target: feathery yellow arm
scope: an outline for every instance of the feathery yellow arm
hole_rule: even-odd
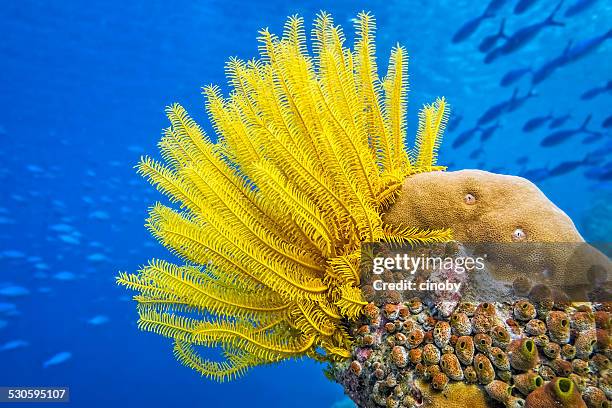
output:
[[[346,47],[343,31],[326,12],[316,18],[312,32],[314,54],[309,54],[302,18],[290,17],[280,38],[263,29],[259,37],[260,58],[245,62],[232,58],[225,67],[231,92],[225,97],[217,86],[204,87],[205,105],[218,141],[213,142],[178,103],[166,109],[170,124],[159,144],[162,163],[145,156],[136,168],[175,205],[153,205],[146,227],[169,251],[187,263],[181,266],[165,261],[153,261],[135,274],[120,273],[116,282],[135,292],[140,328],[173,339],[176,359],[216,382],[237,378],[253,366],[306,356],[325,362],[350,357],[351,340],[346,323],[360,315],[366,303],[359,287],[362,242],[373,241],[418,245],[451,239],[449,230],[422,231],[410,226],[391,226],[382,222],[383,211],[398,197],[404,178],[418,172],[444,170],[435,164],[442,134],[449,113],[444,98],[422,108],[414,149],[406,151],[407,56],[401,45],[393,48],[385,80],[378,77],[374,45],[375,19],[368,13],[360,13],[356,21],[357,37],[354,50]],[[198,347],[221,348],[224,361],[202,359]]]
[[[207,344],[211,345],[222,344],[230,345],[244,350],[264,360],[273,361],[277,361],[284,358],[303,354],[314,345],[315,340],[315,336],[287,337],[278,337],[273,334],[268,334],[264,332],[254,331],[253,328],[243,324],[231,322],[202,322],[193,331],[193,341],[199,344]]]
[[[440,98],[432,105],[428,105],[423,108],[419,115],[420,119],[417,136],[414,161],[417,168],[430,171],[436,163],[437,155],[437,151],[440,145],[443,130],[444,130],[449,114],[446,102],[444,98]]]
[[[406,125],[405,127],[406,104],[407,85],[406,84],[408,59],[404,48],[399,45],[392,50],[387,77],[385,83],[385,88],[387,115],[391,146],[391,162],[392,166],[391,171],[398,169],[405,171],[410,171],[411,164],[408,159],[408,155],[405,149]]]
[[[192,344],[179,340],[175,340],[174,347],[174,354],[178,361],[191,368],[197,371],[203,376],[216,381],[221,382],[234,379],[243,375],[249,368],[262,362],[247,354],[241,353],[228,353],[226,361],[216,362],[203,359],[194,349]]]
[[[380,96],[380,82],[377,76],[377,68],[375,60],[375,54],[374,33],[376,29],[373,16],[365,12],[361,12],[355,24],[358,38],[355,48],[357,56],[357,72],[360,83],[362,96],[366,102],[366,113],[369,117],[369,135],[374,141],[372,148],[379,150],[382,157],[382,167],[388,170],[392,168],[392,154],[391,149],[386,132],[387,132],[383,117],[379,100]]]
[[[243,318],[261,316],[265,314],[271,314],[270,318],[288,308],[287,304],[275,303],[279,300],[272,299],[263,293],[246,293],[237,288],[219,287],[217,281],[209,276],[198,271],[195,267],[189,266],[180,267],[164,261],[157,261],[152,263],[141,271],[141,276],[150,283],[173,291],[174,295],[181,299],[188,299],[190,305],[216,314],[242,317]]]

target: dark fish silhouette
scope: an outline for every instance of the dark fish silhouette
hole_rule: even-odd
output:
[[[554,71],[563,66],[566,62],[566,57],[572,45],[572,41],[569,41],[562,53],[558,56],[546,62],[541,66],[533,72],[531,83],[534,85],[539,83],[550,76]]]
[[[483,149],[482,148],[478,148],[476,149],[470,153],[469,158],[472,159],[477,159],[483,153]]]
[[[448,122],[446,129],[447,132],[452,132],[457,129],[463,118],[463,116],[459,114],[452,115],[451,113],[451,116]]]
[[[600,181],[612,181],[612,168],[606,168],[608,169],[603,169],[600,173],[597,179]]]
[[[586,171],[584,174],[587,178],[596,180],[601,181],[612,181],[612,162],[608,162],[607,164],[601,167],[594,167]]]
[[[543,139],[539,144],[543,147],[551,147],[562,143],[570,138],[576,134],[583,133],[592,133],[587,128],[588,123],[592,119],[590,114],[585,120],[582,125],[578,128],[572,129],[568,129],[555,132],[552,133]]]
[[[491,0],[487,7],[487,10],[491,13],[495,13],[504,6],[507,1],[508,0]]]
[[[488,64],[492,62],[499,57],[503,55],[507,55],[520,49],[537,36],[541,30],[549,26],[564,26],[565,24],[554,19],[555,15],[561,6],[564,0],[561,0],[550,15],[545,19],[539,22],[527,26],[520,29],[506,39],[505,43],[489,52],[485,58],[484,62]]]
[[[502,19],[499,29],[497,33],[486,37],[482,40],[479,46],[479,51],[485,53],[489,51],[496,44],[498,40],[503,39],[508,39],[504,32],[505,23],[506,19]]]
[[[584,11],[590,7],[595,4],[596,0],[576,0],[566,11],[564,15],[566,17],[572,17]]]
[[[496,47],[487,53],[483,61],[486,65],[491,63],[502,55],[502,52],[501,47]]]
[[[553,118],[552,114],[549,114],[545,116],[536,117],[529,120],[524,124],[522,128],[523,132],[531,132],[539,128],[547,122]]]
[[[484,12],[479,16],[465,23],[454,35],[452,39],[452,43],[458,43],[464,41],[476,31],[480,25],[482,21],[488,18],[493,18],[499,10],[506,2],[506,0],[491,0],[487,6]]]
[[[587,39],[575,44],[568,49],[565,56],[566,60],[565,63],[574,62],[588,55],[593,52],[596,48],[608,39],[612,37],[612,28],[607,33],[603,34]]]
[[[522,78],[525,74],[533,72],[531,67],[526,67],[524,68],[520,68],[507,72],[502,78],[500,82],[500,86],[504,87],[508,86]]]
[[[536,3],[536,0],[519,0],[514,9],[514,14],[521,14],[527,10]]]
[[[525,178],[535,183],[536,182],[542,181],[548,178],[549,176],[549,170],[546,168],[535,168],[537,169],[533,169],[527,170],[518,175]]]
[[[511,100],[507,100],[499,103],[490,107],[487,111],[484,112],[478,120],[477,123],[480,126],[488,123],[494,120],[500,116],[507,111]],[[515,92],[516,95],[516,89]]]
[[[501,127],[498,121],[495,124],[485,128],[481,128],[481,133],[480,138],[481,142],[484,142],[491,138],[494,133],[497,129]]]
[[[612,115],[610,115],[603,121],[601,126],[606,129],[612,127]]]
[[[600,86],[595,87],[588,90],[583,93],[580,98],[582,100],[589,100],[603,93],[612,91],[612,80],[608,81],[606,85]]]
[[[533,72],[532,80],[532,84],[538,84],[548,77],[557,69],[565,65],[578,60],[593,52],[601,44],[608,39],[612,37],[612,29],[606,33],[589,39],[586,39],[574,45],[572,41],[569,42],[561,55],[547,62]]]
[[[596,150],[588,153],[587,154],[584,160],[586,165],[598,165],[602,162],[605,161],[608,156],[610,151],[612,151],[612,141],[607,142],[607,143]]]
[[[452,38],[452,43],[459,43],[464,41],[474,33],[485,19],[494,17],[494,13],[489,11],[488,8],[483,12],[483,14],[467,22],[456,32]]]
[[[518,88],[515,88],[511,98],[509,100],[503,101],[491,107],[481,115],[477,122],[477,126],[481,126],[490,122],[494,120],[506,112],[512,112],[516,110],[525,103],[528,99],[537,95],[535,91],[531,90],[524,96],[518,97]]]
[[[581,141],[582,144],[590,144],[599,140],[604,136],[604,134],[600,132],[594,131],[589,131],[590,134]]]
[[[548,128],[550,129],[554,129],[559,127],[563,125],[567,120],[571,118],[571,114],[567,114],[556,118],[553,118],[549,124]]]
[[[517,110],[519,108],[529,99],[538,95],[537,94],[533,89],[530,89],[526,95],[521,97],[517,97],[517,92],[514,93],[512,98],[509,102],[508,108],[508,112],[513,112]]]
[[[571,172],[584,165],[584,160],[577,160],[575,161],[569,161],[563,162],[553,168],[548,172],[550,177],[562,175]]]
[[[452,145],[453,148],[457,148],[469,141],[480,128],[477,126],[475,127],[467,130],[458,135],[457,137],[454,141]]]
[[[517,164],[522,165],[523,165],[529,162],[529,157],[527,156],[520,156],[516,161]]]

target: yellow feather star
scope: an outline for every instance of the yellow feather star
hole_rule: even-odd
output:
[[[437,151],[449,111],[444,98],[422,109],[415,148],[408,152],[405,146],[406,131],[407,55],[400,45],[393,49],[386,78],[378,79],[374,45],[375,22],[371,14],[361,13],[356,22],[357,37],[354,52],[344,46],[343,30],[324,12],[317,17],[312,33],[314,55],[308,54],[302,18],[289,17],[281,39],[264,29],[259,35],[261,59],[246,62],[231,58],[226,68],[232,92],[224,98],[217,87],[205,87],[206,107],[219,141],[214,144],[178,103],[166,109],[171,124],[159,144],[165,164],[146,157],[141,160],[137,170],[181,209],[155,204],[146,223],[153,235],[187,264],[180,266],[156,259],[135,274],[120,273],[116,282],[138,293],[139,328],[173,338],[176,359],[211,379],[223,381],[242,375],[252,366],[303,356],[329,361],[348,357],[351,344],[346,328],[347,321],[359,317],[365,304],[358,284],[361,243],[381,241],[414,245],[451,239],[449,230],[424,231],[406,226],[389,226],[382,221],[383,211],[395,200],[405,177],[419,172],[445,169],[436,165]],[[200,356],[197,347],[221,347],[224,361],[209,361]]]

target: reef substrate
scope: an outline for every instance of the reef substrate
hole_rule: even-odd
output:
[[[512,295],[499,302],[442,302],[431,299],[394,297],[380,298],[366,306],[364,316],[351,324],[349,329],[355,343],[350,360],[329,365],[328,375],[343,386],[347,395],[360,407],[374,408],[455,407],[563,408],[578,407],[598,408],[609,407],[612,396],[611,348],[610,341],[612,322],[611,303],[572,303],[565,299],[556,301],[551,290],[543,285],[536,285],[525,292],[525,296]]]

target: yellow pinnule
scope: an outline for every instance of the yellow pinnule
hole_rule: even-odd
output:
[[[449,110],[443,98],[421,111],[415,149],[408,153],[406,146],[407,55],[401,46],[394,47],[385,79],[378,78],[374,44],[375,23],[371,14],[361,12],[356,21],[357,38],[354,51],[345,47],[343,30],[324,12],[317,17],[312,32],[312,56],[308,52],[302,18],[290,16],[280,38],[263,29],[259,34],[261,59],[247,62],[232,58],[225,67],[231,91],[227,97],[215,85],[204,88],[206,107],[218,140],[214,144],[178,103],[166,108],[171,126],[165,130],[159,146],[165,165],[145,156],[138,165],[138,171],[180,208],[154,204],[146,225],[154,236],[186,264],[182,266],[158,259],[134,274],[120,273],[116,282],[138,293],[139,328],[173,338],[176,359],[211,379],[223,381],[242,375],[252,366],[303,356],[329,361],[350,357],[351,340],[345,327],[348,320],[358,318],[365,304],[359,285],[360,247],[364,241],[382,241],[414,245],[451,239],[449,230],[423,231],[407,226],[390,226],[381,221],[383,212],[395,200],[405,177],[418,172],[444,169],[436,165],[437,152]],[[200,356],[196,347],[220,347],[224,361],[208,361]]]

